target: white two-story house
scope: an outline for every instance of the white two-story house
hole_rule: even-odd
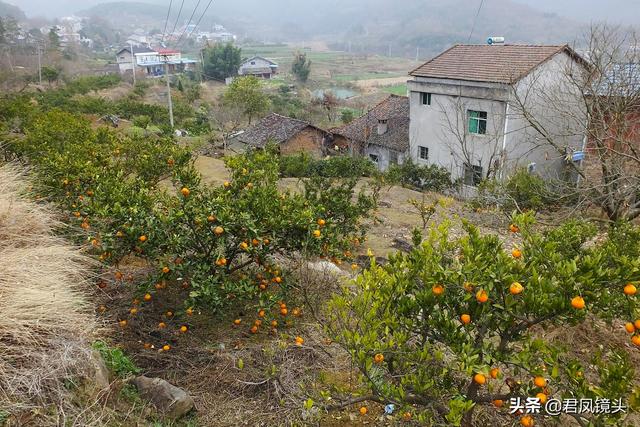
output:
[[[585,140],[586,115],[576,98],[575,86],[569,80],[587,70],[586,61],[568,46],[500,45],[455,45],[409,73],[412,79],[408,81],[410,101],[410,143],[411,157],[417,164],[436,164],[447,168],[454,178],[461,178],[466,185],[474,186],[486,178],[505,179],[518,168],[525,168],[546,178],[574,179],[573,170],[568,163],[580,158],[577,154],[584,148]],[[553,114],[558,109],[575,112],[571,124],[566,121],[566,115]]]

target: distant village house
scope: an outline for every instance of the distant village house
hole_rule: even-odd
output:
[[[165,74],[165,67],[168,67],[169,74],[174,74],[195,69],[196,60],[183,58],[181,52],[177,50],[167,49],[154,49],[147,47],[139,47],[133,46],[133,56],[131,47],[125,47],[116,53],[116,61],[121,74],[130,73],[135,68],[136,74],[148,77],[157,77]]]
[[[305,153],[314,158],[319,158],[332,152],[333,148],[331,135],[326,131],[301,120],[291,118],[271,113],[245,132],[238,136],[238,141],[251,148],[262,149],[270,143],[276,144],[281,155],[289,155],[301,153]]]
[[[377,165],[380,170],[384,171],[394,164],[402,164],[409,156],[409,97],[391,95],[375,106],[364,115],[347,124],[330,130],[334,137],[334,144],[349,147],[348,151],[354,156],[365,156]]]
[[[278,64],[265,58],[259,56],[255,56],[244,60],[238,70],[238,75],[243,76],[251,75],[260,78],[269,79],[276,75],[278,71]]]

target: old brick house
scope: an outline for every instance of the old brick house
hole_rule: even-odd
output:
[[[277,144],[282,155],[305,153],[315,158],[319,158],[331,152],[333,147],[331,134],[304,121],[273,113],[268,115],[238,137],[238,141],[251,147],[261,149],[270,143]]]
[[[380,170],[386,170],[391,164],[402,164],[409,156],[409,99],[403,96],[391,95],[362,116],[345,125],[330,130],[333,135],[335,146],[346,146],[353,156],[365,156],[375,163]]]

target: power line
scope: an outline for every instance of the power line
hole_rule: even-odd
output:
[[[201,2],[201,0],[198,0],[196,5],[184,29],[180,35],[176,43],[176,46],[179,45],[179,44],[187,30],[187,29],[192,21],[193,18]]]
[[[468,44],[470,41],[476,26],[476,23],[478,19],[479,15],[484,3],[484,0],[481,0],[474,19],[473,22],[472,26],[467,42]]]
[[[207,5],[200,16],[196,24],[192,30],[191,30],[187,36],[187,40],[190,36],[191,38],[191,35],[199,25],[204,16],[213,2],[213,0],[209,0],[208,4]]]
[[[165,35],[166,35],[166,31],[170,14],[172,5],[172,0],[170,0],[169,6],[167,14],[165,21],[162,38],[161,43],[161,45],[164,41]]]
[[[171,34],[173,34],[174,33],[178,23],[181,13],[183,9],[184,3],[185,0],[182,0],[179,10],[178,14],[174,23],[173,30],[172,28]]]

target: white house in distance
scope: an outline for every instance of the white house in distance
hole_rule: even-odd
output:
[[[278,64],[265,58],[259,56],[255,56],[248,59],[243,60],[239,68],[238,73],[241,76],[252,75],[261,78],[268,79],[277,74],[278,68]]]
[[[461,177],[466,185],[475,186],[486,177],[505,178],[520,166],[547,178],[572,179],[568,162],[581,158],[575,154],[583,151],[586,116],[571,99],[575,95],[568,81],[571,72],[584,73],[586,62],[567,45],[548,46],[496,44],[492,45],[455,45],[409,73],[413,77],[408,83],[410,102],[410,143],[411,157],[417,164],[436,164],[449,169],[454,179]],[[567,153],[559,153],[558,149],[549,145],[525,118],[522,111],[530,111],[545,129],[557,135],[563,135],[559,140]],[[575,109],[575,123],[567,124],[552,114],[545,96],[552,92],[562,108]]]
[[[136,75],[142,75],[148,77],[156,77],[164,75],[165,71],[165,64],[167,64],[171,75],[194,69],[197,61],[187,58],[183,58],[180,51],[171,49],[154,49],[147,47],[139,47],[133,46],[133,56],[130,47],[126,47],[120,50],[116,55],[116,60],[121,74],[130,73],[135,63]]]

